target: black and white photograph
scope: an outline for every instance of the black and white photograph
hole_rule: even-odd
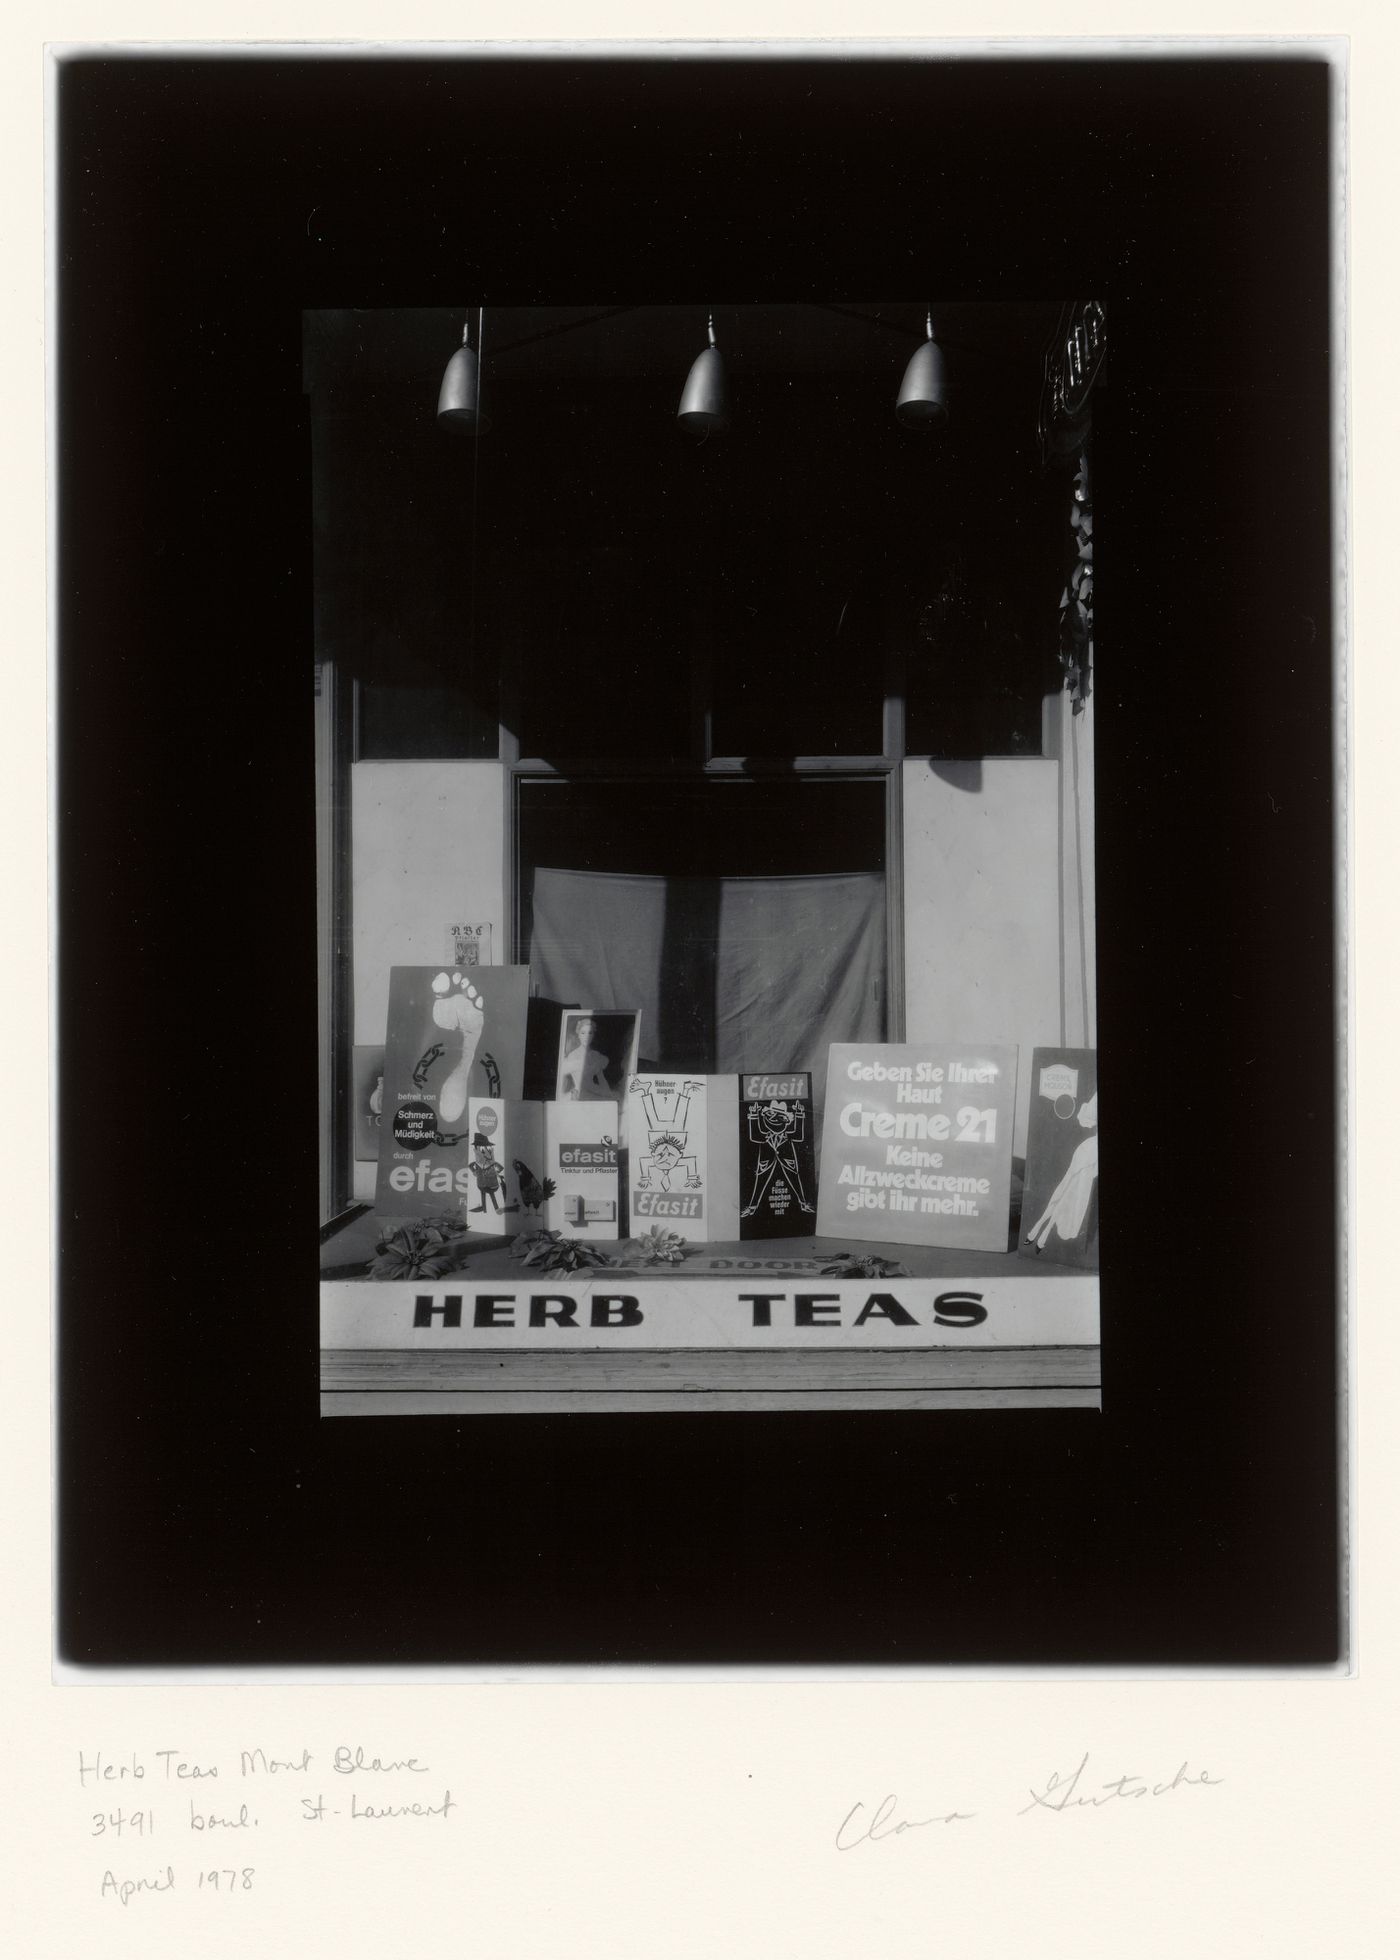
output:
[[[556,1090],[558,1100],[610,1101],[621,1104],[625,1097],[628,1076],[637,1069],[640,1015],[613,1011],[567,1010],[562,1019]]]
[[[1059,1668],[1336,1667],[1347,1652],[1343,1147],[1347,1008],[1340,422],[1336,52],[1303,44],[1268,54],[782,49],[88,51],[55,70],[54,673],[58,1103],[57,1650],[74,1666]]]
[[[326,1414],[657,1409],[1083,1407],[1100,1403],[1098,1285],[1093,1259],[1062,1257],[1074,1233],[1022,1235],[1034,1054],[1096,1049],[1094,409],[1111,369],[1112,319],[1098,296],[974,302],[891,299],[308,311],[303,340],[312,450],[322,949],[322,1402]],[[693,1166],[689,1197],[642,1189],[612,1251],[542,1226],[472,1242],[469,1193],[431,1169],[459,1107],[424,1120],[433,1049],[416,1028],[389,1090],[396,1189],[372,1192],[348,1158],[337,1088],[346,1044],[396,1038],[393,973],[407,966],[462,908],[480,917],[532,997],[527,1046],[558,1040],[553,1099],[618,1104],[613,1144],[644,1167],[653,1145]],[[742,1243],[740,1091],[808,1078],[819,1153],[761,1252]],[[640,1036],[653,1085],[679,1071],[640,1141],[626,1119]],[[525,1053],[512,1075],[536,1082],[550,1057]],[[745,1289],[757,1271],[775,1291],[758,1304]]]

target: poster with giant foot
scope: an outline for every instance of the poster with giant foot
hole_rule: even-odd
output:
[[[526,966],[461,968],[446,966],[393,967],[390,976],[375,1211],[402,1216],[453,1208],[462,1192],[471,1192],[472,1136],[468,1105],[473,1098],[517,1099],[522,1093],[529,970]]]

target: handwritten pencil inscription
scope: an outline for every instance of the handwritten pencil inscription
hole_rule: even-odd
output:
[[[433,1831],[459,1811],[460,1803],[419,1753],[379,1752],[360,1743],[289,1747],[249,1741],[247,1745],[218,1759],[177,1748],[76,1751],[76,1780],[87,1837],[99,1840],[104,1857],[129,1853],[138,1862],[126,1867],[105,1863],[94,1877],[98,1898],[138,1911],[165,1894],[205,1894],[237,1901],[262,1883],[258,1865],[207,1865],[211,1856],[253,1857],[266,1823],[275,1842],[291,1821],[355,1829],[389,1844],[397,1832]]]

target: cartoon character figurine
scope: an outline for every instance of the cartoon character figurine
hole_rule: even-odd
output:
[[[470,1209],[474,1212],[486,1212],[488,1198],[495,1213],[518,1211],[519,1203],[509,1203],[502,1207],[500,1194],[505,1187],[504,1168],[495,1158],[492,1144],[484,1134],[477,1133],[472,1138],[473,1153],[471,1165],[472,1175],[478,1189],[481,1201]]]
[[[796,1146],[805,1133],[805,1108],[774,1099],[765,1106],[750,1105],[747,1114],[750,1141],[759,1147],[752,1192],[741,1214],[745,1218],[753,1216],[766,1197],[775,1175],[780,1175],[801,1210],[810,1214],[814,1208],[805,1198]]]

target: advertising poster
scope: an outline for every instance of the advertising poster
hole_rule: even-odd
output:
[[[453,1174],[453,1190],[469,1232],[499,1237],[518,1231],[526,1209],[521,1186],[532,1178],[525,1156],[540,1162],[539,1142],[542,1112],[539,1105],[474,1098],[469,1101],[470,1158],[465,1171],[459,1168]]]
[[[1036,1049],[1030,1073],[1026,1173],[1019,1242],[1020,1251],[1066,1264],[1098,1270],[1098,1094],[1096,1052],[1091,1049]]]
[[[434,1201],[462,1194],[456,1176],[464,1172],[470,1185],[474,1134],[467,1109],[472,1099],[518,1099],[522,1089],[529,968],[517,967],[397,967],[391,968],[376,1200],[376,1211],[412,1217],[434,1208]]]
[[[833,1044],[829,1057],[817,1229],[822,1236],[996,1251],[1008,1251],[1017,1054],[1015,1047],[942,1044]]]
[[[639,1074],[629,1078],[627,1111],[630,1158],[629,1223],[634,1234],[659,1225],[698,1241],[710,1236],[707,1200],[708,1151],[706,1077],[686,1075]]]
[[[811,1074],[777,1071],[743,1075],[740,1079],[739,1150],[740,1238],[745,1240],[804,1236],[816,1230],[816,1169]]]
[[[582,1102],[557,1102],[543,1106],[546,1124],[545,1179],[542,1191],[532,1191],[524,1165],[516,1164],[523,1196],[543,1202],[545,1226],[579,1240],[617,1240],[620,1208],[618,1132],[619,1106],[612,1102]]]

